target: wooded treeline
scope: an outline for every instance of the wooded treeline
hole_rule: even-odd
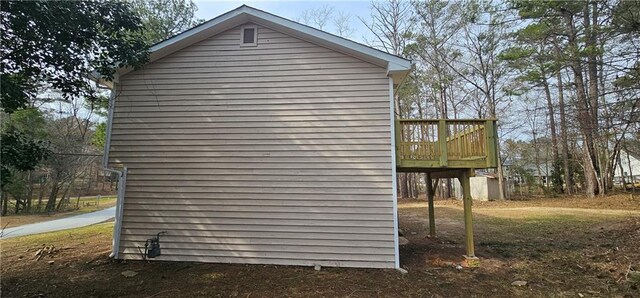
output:
[[[482,118],[499,118],[500,167],[495,173],[501,183],[546,172],[547,180],[536,184],[554,193],[585,193],[591,197],[611,191],[616,167],[622,167],[621,151],[640,157],[640,2],[616,0],[548,1],[411,1],[386,0],[371,2],[371,15],[364,17],[334,10],[329,4],[303,11],[298,21],[323,29],[331,24],[337,35],[357,39],[354,22],[361,22],[370,32],[363,38],[373,47],[412,59],[415,69],[403,83],[395,98],[396,117],[425,119]],[[110,77],[118,66],[142,66],[147,58],[145,49],[151,44],[172,36],[202,21],[195,19],[196,6],[189,0],[131,1],[5,1],[0,8],[2,126],[1,171],[3,212],[7,211],[10,196],[17,211],[29,211],[32,203],[48,199],[45,210],[54,211],[60,203],[59,198],[75,187],[85,188],[95,182],[106,131],[107,94],[86,77],[96,70]],[[424,192],[422,173],[397,175],[400,197],[415,197]],[[450,197],[451,181],[443,181],[438,191],[441,197]],[[629,173],[623,180],[639,173]]]
[[[108,93],[89,78],[95,70],[110,79],[117,67],[143,65],[147,58],[147,47],[196,25],[201,21],[195,19],[196,5],[190,0],[138,0],[131,1],[8,1],[2,2],[0,18],[2,67],[0,76],[2,80],[0,88],[2,101],[1,122],[1,214],[5,216],[10,209],[14,213],[55,212],[69,202],[69,197],[114,193],[117,177],[103,170],[102,160],[107,124]]]
[[[533,162],[532,169],[550,166],[549,182],[540,185],[556,193],[585,193],[590,197],[610,191],[613,186],[613,170],[621,165],[620,153],[622,149],[638,157],[640,132],[640,2],[634,1],[490,1],[389,1],[371,3],[371,20],[365,23],[373,34],[370,44],[391,53],[411,58],[415,64],[415,69],[403,85],[396,99],[396,116],[400,118],[499,118],[500,154],[501,164],[510,166]],[[422,174],[399,174],[399,196],[414,197],[423,190],[421,180]],[[499,167],[496,173],[501,183],[518,174]],[[501,197],[505,198],[502,185]]]

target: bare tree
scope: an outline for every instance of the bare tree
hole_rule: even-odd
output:
[[[413,13],[411,4],[406,1],[392,0],[371,2],[371,10],[370,19],[366,19],[358,17],[361,22],[365,25],[374,36],[372,40],[367,40],[368,45],[384,50],[389,53],[396,55],[402,55],[405,48],[413,25],[412,18]]]
[[[566,185],[565,193],[570,194],[574,193],[574,182],[573,173],[570,169],[569,160],[569,152],[568,129],[565,100],[564,99],[564,89],[562,75],[562,69],[561,67],[556,70],[556,79],[558,99],[558,105],[560,125],[560,135],[562,147],[561,155],[562,157],[562,164],[564,176],[564,181]],[[554,38],[554,53],[556,57],[560,57],[561,53],[557,42]]]
[[[449,2],[434,0],[429,1],[418,1],[412,2],[416,21],[415,28],[411,34],[411,43],[407,47],[406,51],[416,62],[416,68],[424,74],[422,83],[426,90],[424,98],[425,106],[431,105],[436,112],[436,118],[449,119],[452,112],[457,116],[463,100],[469,99],[463,96],[466,86],[453,70],[456,58],[460,53],[454,47],[456,39],[460,37],[460,33],[466,23],[462,17],[464,6],[459,2]],[[451,193],[451,179],[446,179],[446,187],[441,188],[441,195],[448,197]]]
[[[84,98],[75,98],[64,102],[60,100],[56,101],[57,106],[47,121],[53,154],[45,163],[51,178],[50,184],[51,188],[45,210],[51,212],[61,207],[65,199],[79,177],[83,177],[100,154],[98,154],[90,143],[92,131],[91,126],[95,115],[92,108],[87,108]],[[59,202],[57,197],[61,197]]]
[[[299,23],[301,23],[307,25],[312,25],[312,15],[311,10],[307,9],[302,11],[301,12],[294,20]]]
[[[369,30],[373,34],[374,38],[366,41],[369,45],[395,55],[403,55],[406,47],[413,23],[412,16],[412,6],[407,2],[396,0],[389,0],[378,2],[375,1],[371,2],[371,12],[369,20],[358,16],[359,19]],[[394,98],[395,116],[401,118],[409,116],[414,110],[413,102],[417,103],[418,112],[422,115],[422,111],[426,111],[426,106],[421,104],[422,89],[420,85],[416,84],[421,78],[420,73],[414,72]],[[417,191],[417,183],[419,180],[416,174],[411,174],[401,173],[397,175],[400,197],[415,196]],[[403,103],[401,103],[399,94],[402,94]]]
[[[315,27],[321,30],[324,30],[327,24],[333,19],[334,11],[335,11],[334,7],[326,4],[319,7],[314,8],[305,10],[302,11],[299,17],[296,18],[296,21],[300,22],[307,25]]]
[[[346,38],[350,38],[354,34],[355,30],[351,25],[350,23],[352,18],[350,14],[342,11],[339,11],[335,17],[333,22],[336,29],[335,30],[336,34],[342,37]]]
[[[431,89],[431,95],[424,99],[435,104],[438,118],[449,119],[449,104],[455,101],[453,88],[462,91],[464,86],[458,84],[459,78],[453,71],[456,57],[460,54],[454,47],[454,42],[464,25],[460,17],[463,7],[460,3],[451,3],[434,0],[423,2],[414,2],[416,12],[417,28],[416,32],[412,33],[413,42],[408,48],[408,52],[417,60],[417,67],[426,74],[424,83]]]
[[[458,64],[453,64],[451,60],[443,59],[450,69],[471,86],[480,92],[485,97],[487,105],[487,114],[483,117],[498,118],[498,114],[505,114],[499,109],[509,109],[509,99],[503,91],[509,82],[508,75],[510,71],[505,62],[498,58],[499,54],[505,49],[508,31],[501,8],[489,2],[481,3],[466,3],[466,11],[462,12],[461,18],[467,18],[468,23],[462,24],[461,29],[463,36],[458,48],[462,54],[454,56],[454,61]],[[500,199],[505,199],[502,163],[498,162],[497,175],[498,173],[499,195]],[[500,155],[499,145],[498,141],[498,154]],[[459,65],[465,66],[461,69]]]
[[[335,7],[326,4],[319,7],[303,10],[295,19],[296,21],[316,28],[322,30],[329,31],[328,26],[333,25],[335,34],[345,38],[351,38],[355,32],[355,28],[351,26],[352,15],[348,12],[340,11],[336,12]]]

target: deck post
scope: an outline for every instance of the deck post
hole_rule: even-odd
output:
[[[496,142],[497,138],[496,135],[496,131],[495,120],[485,120],[485,147],[486,149],[485,154],[487,157],[487,161],[486,159],[488,169],[497,166],[497,150]]]
[[[435,221],[434,198],[435,193],[433,187],[431,176],[431,173],[427,172],[425,182],[426,180],[426,193],[428,200],[429,223],[429,231],[430,237],[436,237]]]
[[[472,202],[471,192],[470,185],[470,178],[471,174],[470,171],[463,171],[459,178],[463,193],[464,217],[465,228],[466,236],[466,258],[471,259],[475,259],[473,232]]]
[[[448,167],[448,163],[447,140],[447,133],[446,120],[444,119],[440,119],[438,123],[438,133],[439,155],[440,153],[439,159],[440,167]]]

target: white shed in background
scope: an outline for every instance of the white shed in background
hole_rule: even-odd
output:
[[[476,176],[476,177],[470,177],[471,195],[474,200],[482,201],[495,200],[499,200],[499,189],[498,178],[491,176]],[[462,199],[463,197],[462,189],[460,183],[457,179],[453,179],[453,187],[456,199]]]

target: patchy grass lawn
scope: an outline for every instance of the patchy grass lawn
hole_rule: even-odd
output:
[[[640,281],[636,272],[640,270],[640,212],[586,210],[580,209],[565,210],[556,208],[480,207],[475,214],[476,248],[482,267],[458,269],[454,266],[461,261],[464,250],[463,214],[460,206],[440,205],[436,208],[438,238],[427,238],[427,211],[425,202],[409,202],[400,204],[400,225],[410,244],[401,247],[401,263],[409,272],[406,276],[394,270],[324,268],[318,272],[308,267],[153,262],[125,262],[108,260],[113,225],[109,223],[73,230],[2,240],[1,284],[3,297],[43,296],[48,297],[191,297],[205,296],[258,297],[288,296],[371,297],[461,297],[478,296],[509,297],[639,297]],[[37,262],[34,254],[43,247],[55,247]],[[131,277],[122,276],[123,271],[135,271],[138,275]],[[512,286],[516,280],[528,282],[526,286]]]
[[[9,227],[13,227],[28,224],[52,220],[96,211],[112,207],[116,204],[116,196],[105,196],[100,199],[99,204],[95,197],[91,197],[81,198],[77,209],[61,211],[49,214],[44,213],[26,214],[10,214],[0,217],[0,228]],[[76,200],[72,198],[71,203],[75,209]]]
[[[635,194],[632,198],[631,193],[620,193],[616,194],[608,195],[604,198],[598,197],[591,199],[581,196],[544,197],[545,198],[534,197],[516,200],[492,201],[478,201],[474,202],[474,208],[504,208],[527,207],[538,207],[542,206],[547,207],[570,208],[599,209],[632,210],[636,210],[640,211],[640,193]],[[436,200],[438,206],[462,206],[462,201],[450,199],[448,200]],[[425,199],[423,195],[420,199]]]

